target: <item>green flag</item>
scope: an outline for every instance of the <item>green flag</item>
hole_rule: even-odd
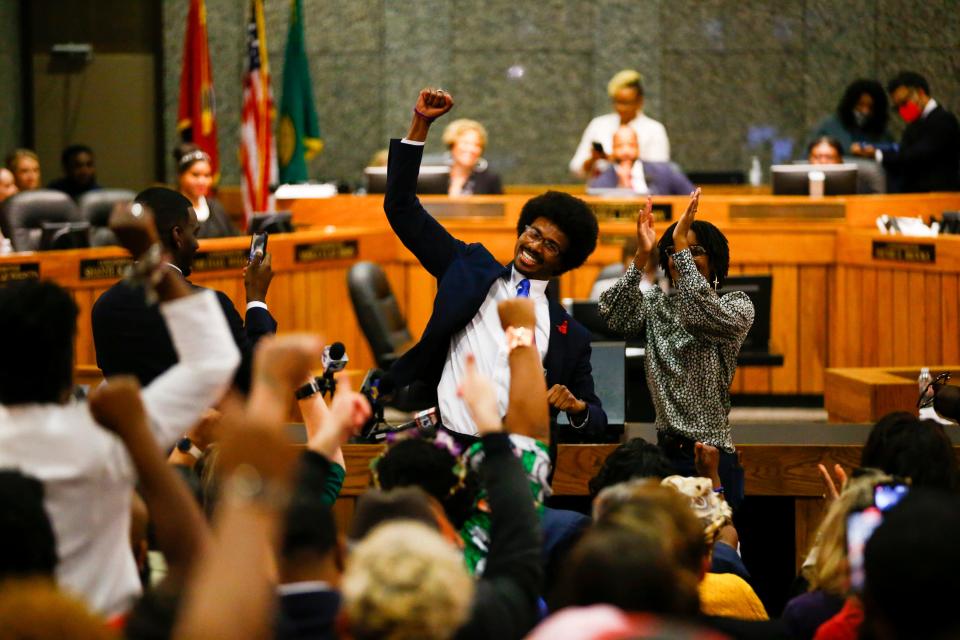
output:
[[[281,102],[278,137],[279,183],[292,183],[305,182],[308,178],[307,161],[320,152],[323,146],[312,91],[308,61],[305,50],[301,0],[291,0],[291,17],[285,52],[283,74],[283,90]]]

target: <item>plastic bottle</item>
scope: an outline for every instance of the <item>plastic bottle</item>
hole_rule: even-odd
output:
[[[748,179],[749,179],[749,184],[754,187],[759,187],[762,182],[762,170],[759,158],[758,156],[753,156],[751,162]]]
[[[919,393],[923,394],[926,392],[922,401],[921,405],[925,404],[928,398],[932,398],[933,392],[932,388],[928,390],[928,386],[932,383],[932,378],[928,367],[923,367],[920,371],[918,382]]]

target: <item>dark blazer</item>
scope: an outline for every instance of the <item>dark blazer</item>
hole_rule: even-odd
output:
[[[644,176],[650,195],[689,195],[695,187],[684,174],[676,170],[670,162],[653,162],[643,161]],[[618,180],[615,167],[611,165],[603,172],[589,182],[589,188],[617,188]]]
[[[903,134],[898,151],[888,151],[883,154],[883,166],[891,173],[891,183],[899,192],[960,191],[960,125],[955,115],[939,105],[926,116],[920,118],[907,126]]]
[[[489,170],[479,171],[475,170],[470,176],[464,185],[463,190],[465,194],[479,195],[492,194],[502,194],[503,192],[500,176],[494,172]]]
[[[209,238],[230,237],[242,235],[233,223],[229,215],[221,203],[215,198],[207,196],[206,200],[210,213],[208,219],[200,224],[199,232],[197,234],[197,238]]]
[[[98,298],[93,307],[91,316],[97,363],[105,376],[120,374],[133,374],[144,387],[178,361],[168,330],[157,305],[147,306],[142,288],[134,288],[122,281],[115,284]],[[249,388],[253,351],[257,341],[265,335],[276,333],[277,323],[267,309],[253,308],[246,312],[246,326],[230,299],[223,292],[215,291],[242,357],[234,383],[245,393]],[[191,284],[196,290],[203,288]]]
[[[318,589],[280,596],[277,617],[277,626],[274,638],[278,640],[334,640],[338,637],[336,629],[336,620],[341,604],[341,594],[335,590],[322,590]]]
[[[397,384],[407,385],[419,380],[435,394],[448,353],[451,336],[469,323],[478,311],[496,277],[509,278],[511,266],[500,264],[484,246],[478,243],[467,244],[455,238],[424,209],[415,193],[416,184],[423,147],[401,143],[396,139],[391,141],[386,192],[384,207],[389,223],[406,248],[412,252],[427,271],[437,279],[438,289],[431,316],[420,340],[392,366],[391,373]],[[592,434],[601,434],[607,426],[607,418],[595,393],[590,360],[590,332],[570,317],[559,303],[549,301],[550,337],[544,365],[548,387],[557,384],[565,385],[575,396],[589,405],[589,419],[584,429]]]

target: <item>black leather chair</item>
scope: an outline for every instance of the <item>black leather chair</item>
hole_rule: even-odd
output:
[[[402,348],[411,342],[412,338],[395,296],[384,272],[379,265],[371,262],[358,262],[349,269],[348,276],[348,287],[352,303],[360,326],[371,348],[378,368],[386,370],[398,359],[402,352]]]
[[[44,223],[64,223],[81,222],[79,211],[71,198],[61,191],[45,189],[20,192],[5,201],[0,218],[0,226],[6,236],[11,242],[15,251],[35,251],[39,249]]]
[[[78,203],[81,219],[89,222],[91,229],[91,246],[108,246],[117,244],[116,237],[108,227],[109,216],[115,206],[119,203],[131,202],[136,195],[133,191],[124,189],[99,189],[94,191],[90,191],[81,196]]]

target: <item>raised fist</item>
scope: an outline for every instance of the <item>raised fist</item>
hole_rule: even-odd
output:
[[[442,89],[436,89],[424,88],[420,93],[415,108],[416,113],[430,121],[435,119],[450,111],[455,104],[451,95]]]
[[[505,300],[500,302],[498,306],[498,312],[502,326],[505,330],[509,327],[524,327],[533,331],[536,325],[536,318],[535,309],[533,301],[528,298],[523,298],[519,297]]]
[[[108,379],[106,384],[99,386],[91,391],[88,400],[88,406],[93,417],[101,426],[123,438],[127,432],[145,423],[146,416],[140,394],[140,384],[134,376],[116,376]]]
[[[109,220],[109,228],[113,231],[121,245],[130,252],[134,259],[139,259],[151,246],[159,241],[152,211],[144,205],[137,203],[119,203],[113,208]]]

